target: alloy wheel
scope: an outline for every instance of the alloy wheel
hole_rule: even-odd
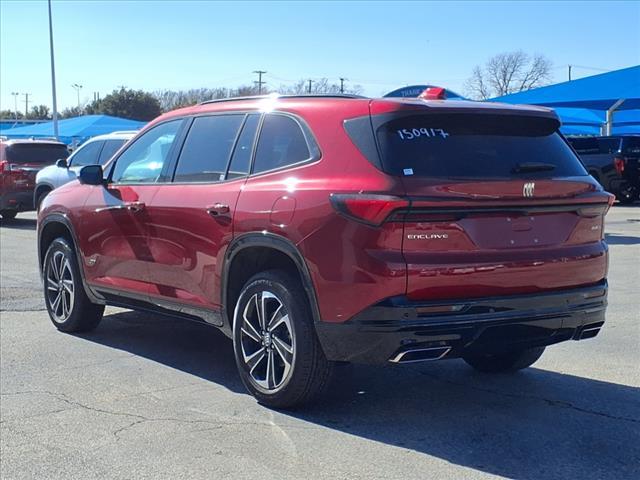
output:
[[[277,390],[287,381],[291,374],[295,355],[295,340],[288,312],[282,301],[273,293],[269,291],[261,291],[253,295],[246,304],[240,318],[240,343],[242,358],[251,379],[261,389],[272,392]]]
[[[52,315],[53,320],[59,323],[65,322],[69,317],[72,311],[74,303],[74,280],[71,265],[66,255],[61,251],[56,251],[51,255],[46,272],[46,284],[47,298]]]

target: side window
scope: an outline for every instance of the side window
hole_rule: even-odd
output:
[[[122,146],[126,140],[112,139],[114,140],[106,140],[98,161],[99,165],[104,165]]]
[[[200,117],[195,118],[184,143],[178,162],[174,178],[174,182],[215,182],[223,180],[234,143],[245,115],[218,115],[214,116]]]
[[[620,138],[599,138],[598,141],[600,148],[600,153],[605,154],[617,153],[620,148]]]
[[[245,176],[249,173],[252,151],[256,133],[260,117],[257,113],[248,115],[234,150],[232,158],[227,175],[227,179],[233,179]]]
[[[99,154],[102,147],[104,143],[103,141],[94,141],[86,144],[79,148],[70,160],[70,166],[82,166],[91,165],[95,164],[98,159]]]
[[[158,180],[167,161],[171,147],[179,130],[183,120],[179,119],[160,124],[146,132],[128,147],[118,158],[111,177],[112,181],[116,183],[152,183]]]
[[[311,155],[301,128],[295,120],[287,116],[275,114],[266,114],[264,120],[258,142],[254,164],[253,173],[258,173],[298,163],[311,158]]]

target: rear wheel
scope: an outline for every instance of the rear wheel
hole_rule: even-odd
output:
[[[14,210],[0,210],[0,215],[3,219],[7,219],[7,220],[15,218],[18,212]]]
[[[635,202],[640,196],[640,190],[633,186],[626,186],[619,191],[616,195],[617,199],[623,204],[631,204]]]
[[[57,329],[66,332],[78,332],[92,330],[97,326],[102,318],[104,306],[92,303],[87,296],[82,283],[75,253],[65,238],[56,238],[50,245],[45,255],[43,271],[45,304],[51,320]]]
[[[484,355],[475,355],[462,357],[466,362],[476,370],[487,373],[493,373],[514,372],[528,367],[535,363],[540,358],[546,347],[537,347],[528,349],[514,351],[502,354],[492,355],[488,354]]]
[[[328,383],[333,365],[325,357],[316,335],[307,297],[299,282],[283,271],[273,270],[257,274],[248,281],[238,299],[234,314],[233,336],[235,357],[240,376],[247,389],[262,404],[276,408],[290,408],[310,402],[322,392]]]

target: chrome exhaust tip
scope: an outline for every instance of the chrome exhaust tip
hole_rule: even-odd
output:
[[[447,346],[445,347],[435,347],[411,349],[400,352],[388,360],[393,363],[413,363],[418,362],[438,360],[450,353],[451,347]]]

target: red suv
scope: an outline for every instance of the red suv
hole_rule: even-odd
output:
[[[0,142],[0,216],[4,219],[13,219],[19,212],[33,210],[35,209],[33,198],[36,183],[35,179],[36,175],[42,168],[55,163],[60,159],[66,159],[69,155],[66,145],[57,141],[45,140],[9,140]]]
[[[92,329],[100,322],[105,304],[170,314],[215,325],[233,339],[237,366],[245,386],[264,405],[288,408],[309,401],[325,387],[335,362],[404,363],[459,357],[484,372],[514,371],[534,364],[548,344],[594,337],[603,325],[607,294],[607,247],[603,239],[603,219],[613,200],[586,171],[558,130],[560,123],[553,112],[541,108],[434,99],[373,99],[341,96],[248,98],[214,101],[164,114],[145,128],[106,167],[84,166],[77,181],[55,190],[43,201],[38,220],[39,252],[47,310],[56,328],[66,332]]]

